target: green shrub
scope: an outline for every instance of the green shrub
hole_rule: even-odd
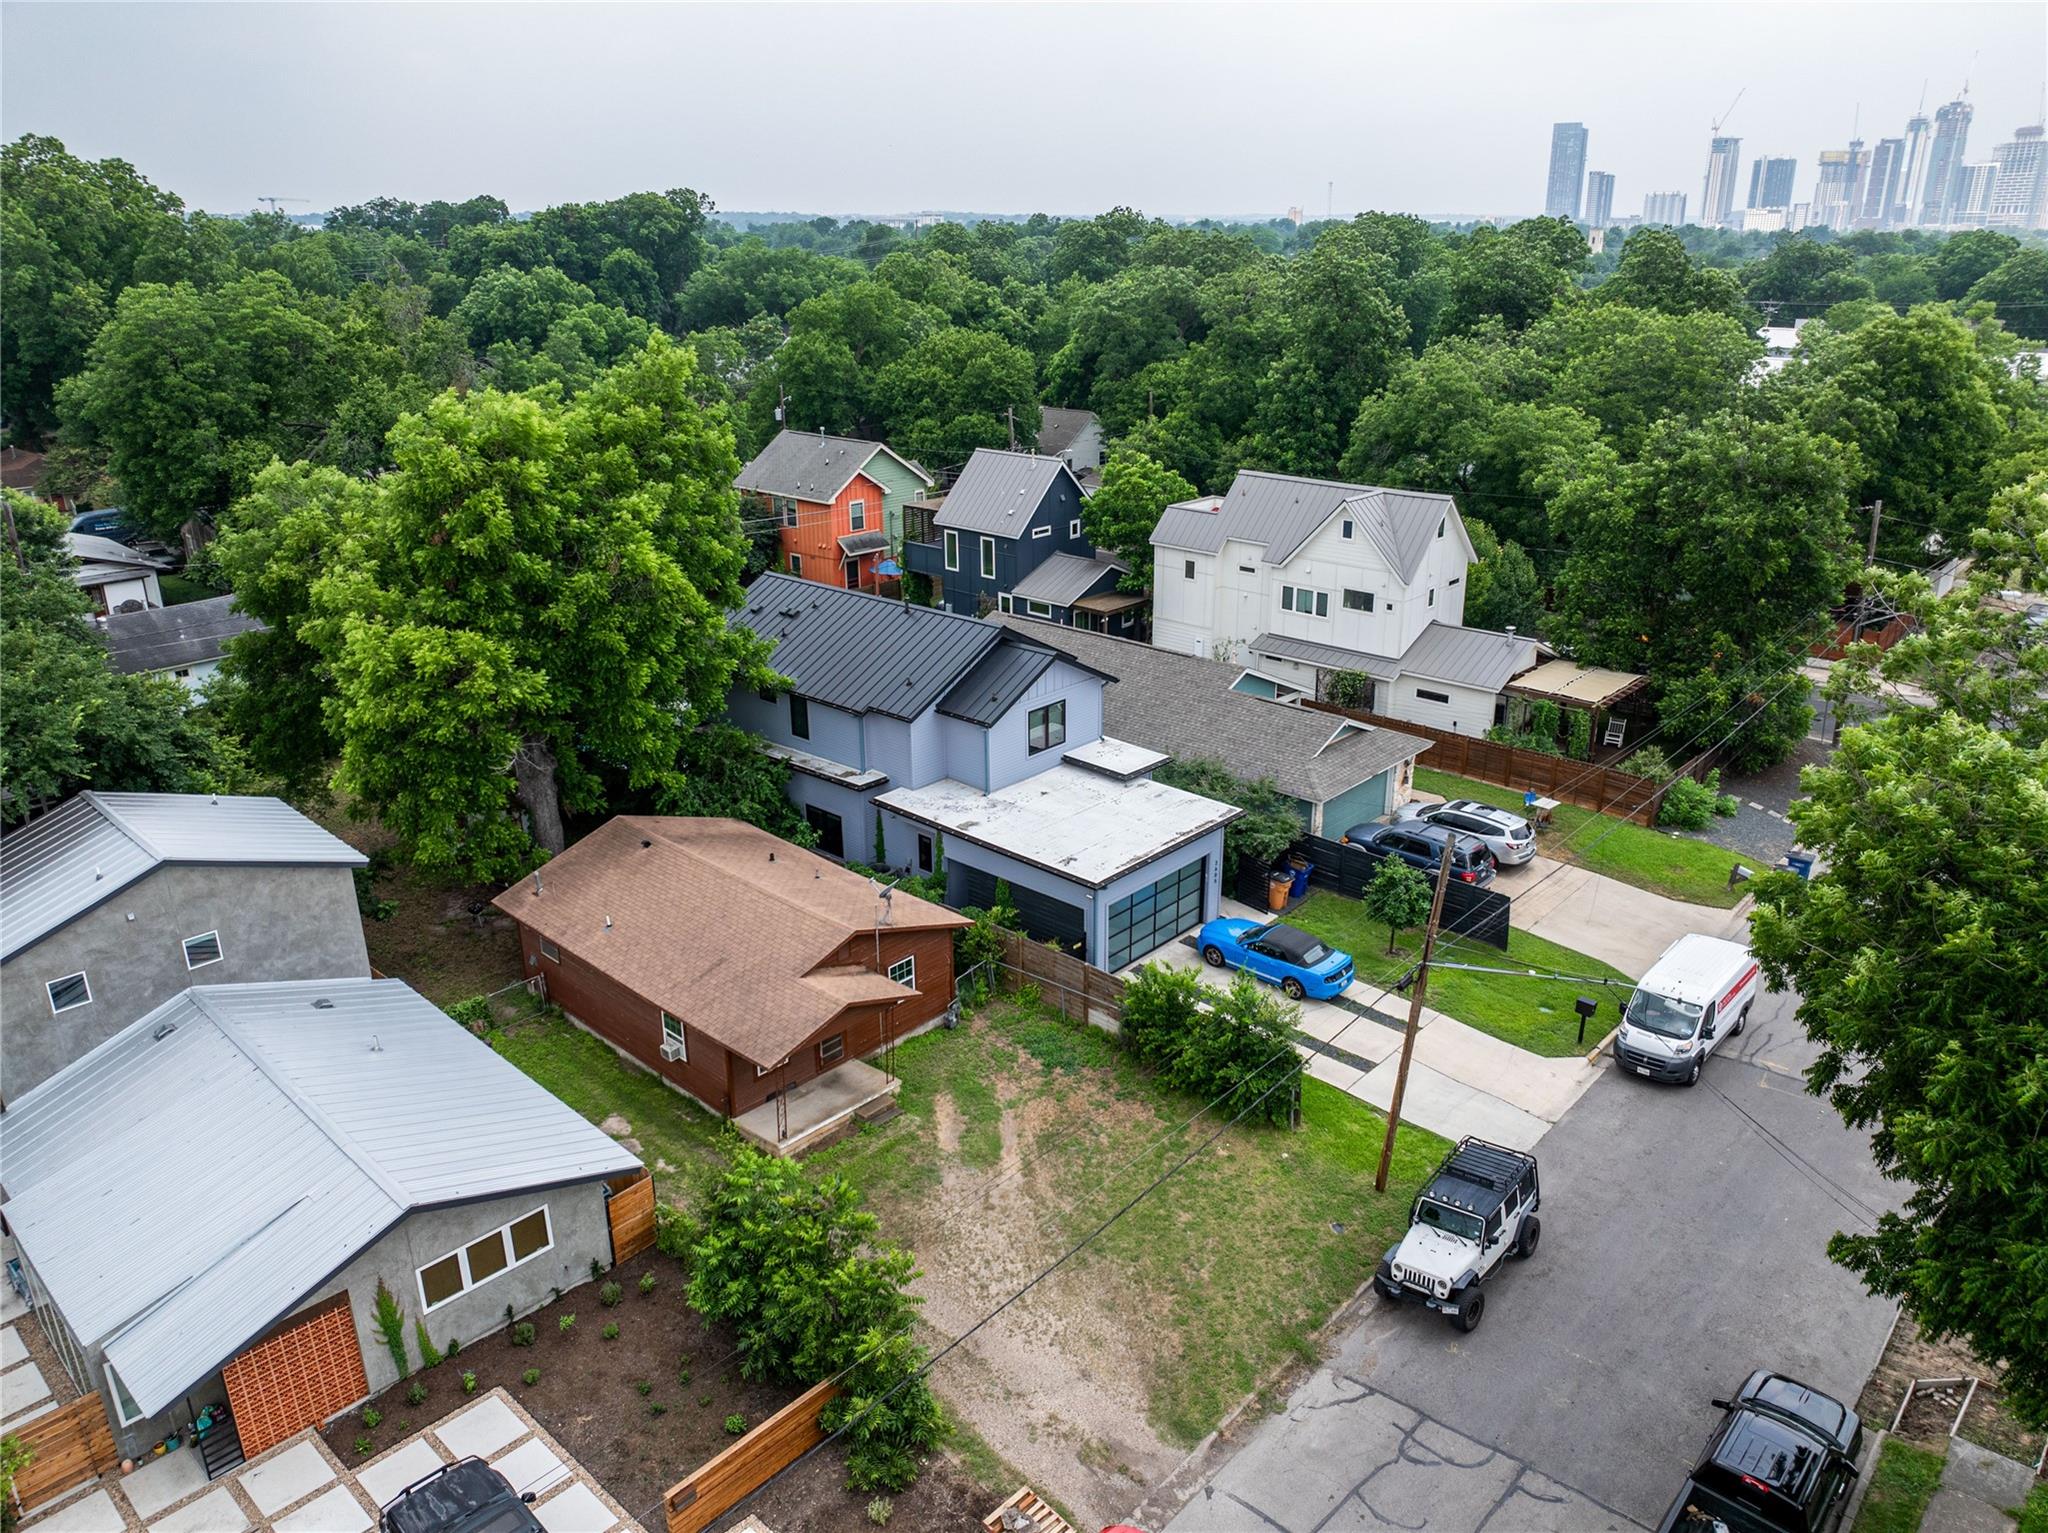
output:
[[[644,1296],[651,1294],[657,1286],[657,1275],[651,1271],[642,1275],[637,1284],[638,1292]]]
[[[1183,1036],[1196,1025],[1205,1005],[1206,986],[1193,970],[1146,962],[1127,978],[1122,995],[1121,1040],[1139,1059],[1154,1065],[1176,1054]]]
[[[399,1302],[380,1277],[377,1282],[374,1303],[375,1322],[395,1365],[398,1376],[402,1377],[410,1371],[405,1343],[404,1315]]]
[[[658,1203],[655,1210],[656,1247],[663,1254],[679,1260],[686,1259],[697,1238],[698,1232],[695,1222],[684,1210],[665,1203]]]
[[[848,1486],[857,1491],[901,1491],[916,1481],[921,1457],[943,1436],[945,1419],[921,1372],[925,1352],[909,1335],[875,1332],[867,1338],[859,1361],[841,1378],[841,1391],[821,1414],[820,1423],[828,1433],[845,1432]]]
[[[513,1326],[510,1339],[514,1347],[530,1347],[535,1344],[537,1337],[535,1324],[529,1322],[521,1322]]]
[[[452,1019],[468,1028],[471,1032],[480,1034],[488,1029],[493,1017],[489,1000],[484,995],[473,995],[446,1007],[446,1014]]]
[[[576,1317],[574,1313],[566,1313],[558,1317],[558,1331],[565,1336],[569,1334],[575,1325]]]
[[[690,1366],[686,1358],[678,1371],[678,1384],[686,1387],[690,1382],[692,1376]]]
[[[416,1381],[408,1388],[405,1398],[410,1405],[416,1408],[425,1402],[428,1392],[424,1384]]]
[[[415,1319],[415,1343],[421,1359],[422,1366],[426,1368],[437,1367],[443,1360],[443,1355],[432,1342],[423,1319]]]
[[[353,1450],[357,1456],[367,1458],[375,1451],[373,1439],[366,1435],[358,1435],[353,1444]]]
[[[462,1388],[465,1395],[474,1394],[478,1386],[477,1376],[473,1372],[465,1371],[462,1375]]]
[[[361,1423],[367,1429],[373,1430],[383,1421],[383,1414],[373,1406],[366,1406],[361,1413]]]
[[[1567,729],[1568,735],[1567,754],[1576,759],[1587,760],[1591,757],[1592,715],[1588,709],[1573,709],[1567,713]]]
[[[608,1322],[601,1329],[600,1335],[602,1340],[609,1341],[618,1339],[620,1332],[620,1326],[615,1322]]]
[[[893,1513],[893,1504],[887,1497],[876,1497],[868,1503],[865,1514],[870,1523],[877,1526],[886,1526]]]
[[[1366,711],[1372,691],[1372,680],[1366,673],[1353,670],[1339,670],[1330,674],[1324,685],[1324,700],[1339,707]]]
[[[622,1298],[622,1289],[618,1283],[608,1281],[603,1284],[599,1291],[600,1303],[607,1308],[614,1307],[620,1303]]]
[[[1676,779],[1666,788],[1657,818],[1658,825],[1688,830],[1703,830],[1714,818],[1721,795],[1719,791],[1719,774],[1716,770],[1709,773],[1704,782],[1688,778]]]
[[[460,1352],[462,1344],[459,1337],[451,1337],[445,1351],[446,1357],[453,1358]]]
[[[647,1414],[651,1417],[659,1417],[666,1413],[668,1407],[662,1402],[651,1402],[646,1408]]]
[[[1269,778],[1248,782],[1238,778],[1218,761],[1197,759],[1183,761],[1176,759],[1156,769],[1154,779],[1182,790],[1238,806],[1246,811],[1225,828],[1222,872],[1228,888],[1241,867],[1270,867],[1305,831],[1293,801],[1280,793]]]
[[[529,1367],[522,1372],[521,1377],[524,1384],[529,1387],[536,1385],[541,1379],[541,1370],[536,1367]]]
[[[743,1435],[747,1429],[747,1423],[744,1415],[736,1412],[728,1415],[723,1422],[723,1429],[729,1435],[736,1436]]]
[[[642,1380],[636,1383],[635,1387],[637,1391],[643,1398],[651,1394],[653,1387],[652,1381]]]
[[[1621,770],[1660,783],[1668,780],[1675,775],[1676,769],[1660,746],[1648,745],[1638,749],[1621,763]]]
[[[1504,725],[1496,725],[1488,728],[1484,736],[1488,741],[1505,745],[1515,749],[1546,755],[1557,756],[1562,754],[1554,736],[1546,736],[1531,730],[1516,730]]]
[[[589,1272],[591,1281],[596,1282],[602,1280],[605,1268],[599,1258],[593,1256],[589,1265]]]
[[[1170,1087],[1218,1104],[1228,1118],[1243,1113],[1251,1123],[1281,1124],[1291,1122],[1298,1106],[1300,1061],[1293,1051],[1295,1009],[1265,993],[1250,976],[1239,972],[1228,993],[1218,997],[1190,971],[1146,964],[1127,981],[1123,997],[1123,1040]]]

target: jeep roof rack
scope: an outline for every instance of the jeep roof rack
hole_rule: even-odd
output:
[[[1483,1216],[1498,1209],[1525,1173],[1535,1164],[1533,1156],[1468,1135],[1452,1150],[1425,1187],[1422,1195]]]

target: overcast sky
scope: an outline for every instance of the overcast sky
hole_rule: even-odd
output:
[[[2048,48],[2048,5],[2018,4],[1031,5],[143,4],[10,2],[0,6],[0,121],[6,137],[52,133],[83,157],[122,157],[196,207],[237,213],[269,193],[300,213],[385,194],[418,200],[493,192],[517,210],[674,186],[696,187],[728,210],[1094,212],[1121,202],[1162,215],[1321,213],[1330,182],[1336,211],[1539,212],[1552,121],[1582,119],[1590,129],[1589,167],[1617,174],[1616,213],[1639,211],[1646,190],[1687,190],[1697,207],[1711,121],[1747,88],[1726,129],[1755,153],[1796,155],[1799,198],[1810,197],[1817,151],[1847,141],[1859,106],[1864,139],[1899,134],[1926,86],[1928,112],[1967,83],[1976,111],[1967,157],[1985,160],[2016,125],[2039,120]]]

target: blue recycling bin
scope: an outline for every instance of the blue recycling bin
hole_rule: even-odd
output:
[[[1787,854],[1785,861],[1787,869],[1795,873],[1803,879],[1811,880],[1817,859],[1812,854],[1795,851]]]
[[[1302,867],[1295,869],[1290,890],[1290,898],[1298,898],[1306,894],[1314,867],[1314,863],[1305,863]]]

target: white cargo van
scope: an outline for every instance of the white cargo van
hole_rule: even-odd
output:
[[[1672,944],[1644,976],[1623,1006],[1623,1022],[1612,1048],[1618,1065],[1628,1072],[1690,1086],[1698,1080],[1704,1060],[1723,1039],[1741,1034],[1761,983],[1758,963],[1742,944],[1701,934],[1687,934]]]

